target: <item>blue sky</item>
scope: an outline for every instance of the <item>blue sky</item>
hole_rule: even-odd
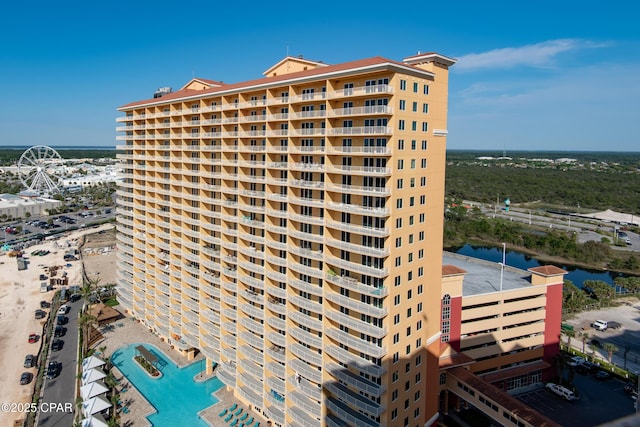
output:
[[[411,0],[395,3],[326,1],[322,2],[227,2],[163,1],[97,2],[72,0],[64,2],[11,2],[3,6],[0,33],[0,145],[43,145],[115,146],[117,108],[129,102],[149,98],[159,86],[181,87],[193,76],[231,83],[261,77],[261,73],[289,53],[332,64],[375,56],[398,60],[419,52],[434,51],[459,60],[450,72],[449,125],[448,149],[521,150],[640,151],[637,124],[640,120],[640,3],[628,1],[539,1],[535,2],[489,1],[428,2]]]

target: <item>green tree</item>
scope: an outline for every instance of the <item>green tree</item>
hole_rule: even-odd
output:
[[[618,349],[619,348],[612,343],[605,343],[603,347],[607,352],[608,358],[608,362],[611,363],[613,355]]]
[[[580,335],[580,336],[582,343],[582,353],[585,354],[585,346],[586,344],[589,340],[590,335],[586,332],[582,332]]]
[[[570,329],[569,329],[564,332],[564,333],[567,337],[567,346],[568,352],[571,352],[572,347],[571,346],[571,341],[576,335],[575,331]]]

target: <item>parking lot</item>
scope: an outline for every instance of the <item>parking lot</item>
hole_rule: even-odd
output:
[[[581,351],[583,346],[581,334],[588,334],[585,345],[585,351],[591,355],[589,344],[594,344],[595,357],[596,361],[607,360],[608,354],[603,348],[606,343],[613,343],[619,349],[614,353],[612,362],[616,365],[624,368],[626,366],[629,371],[640,374],[640,301],[634,297],[624,298],[620,306],[599,310],[582,312],[564,322],[574,327],[575,337],[571,340],[572,348]],[[604,331],[599,331],[589,326],[594,322],[599,319],[621,323],[621,327],[617,329],[609,328]],[[563,336],[563,341],[567,343],[567,337]]]
[[[544,389],[527,392],[515,397],[563,426],[579,426],[584,427],[595,426],[633,414],[635,411],[632,398],[624,390],[624,382],[617,379],[598,381],[592,376],[575,374],[574,382],[579,394],[579,399],[574,401],[567,401]]]

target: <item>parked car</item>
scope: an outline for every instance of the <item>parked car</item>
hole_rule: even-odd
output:
[[[51,304],[50,302],[43,300],[41,301],[40,302],[40,307],[41,309],[50,308]]]
[[[52,362],[49,362],[46,375],[47,379],[52,379],[58,376],[59,375],[60,365],[58,362]]]
[[[575,368],[577,372],[582,374],[589,375],[594,373],[598,371],[599,367],[595,364],[591,362],[587,361],[585,361],[585,362],[579,365]]]
[[[68,323],[68,318],[67,316],[59,315],[57,317],[57,325],[63,325]]]
[[[54,332],[54,336],[57,337],[61,337],[65,335],[66,333],[66,328],[62,326],[59,325],[55,327]]]
[[[20,384],[22,385],[26,385],[30,383],[33,377],[33,374],[29,372],[23,372],[20,379]]]
[[[611,378],[611,374],[608,372],[604,370],[600,370],[596,373],[595,378],[598,380],[606,380]]]
[[[576,400],[576,396],[575,396],[574,392],[561,385],[556,384],[552,383],[546,383],[546,389],[568,401]]]
[[[24,365],[25,368],[30,368],[34,366],[35,360],[35,356],[31,354],[27,354],[25,358]]]
[[[604,320],[597,320],[591,324],[591,327],[597,330],[602,331],[606,331],[606,330],[608,327],[608,322]]]
[[[34,343],[38,341],[38,335],[36,334],[30,334],[28,338],[28,342],[30,343]]]
[[[46,312],[41,309],[37,309],[36,311],[35,309],[35,319],[41,319],[45,317],[46,317]]]
[[[54,339],[51,347],[53,352],[54,351],[58,351],[62,349],[64,343],[62,340],[58,339]]]
[[[64,315],[68,313],[70,309],[71,308],[67,305],[61,305],[57,313],[60,315]]]
[[[583,357],[578,356],[574,356],[576,357],[573,357],[567,361],[567,365],[570,366],[575,367],[582,364],[586,361]]]

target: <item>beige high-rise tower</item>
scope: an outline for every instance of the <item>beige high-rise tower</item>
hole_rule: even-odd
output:
[[[278,425],[307,426],[425,426],[437,418],[443,211],[447,123],[448,69],[455,60],[429,52],[406,58],[401,62],[378,57],[334,65],[289,56],[264,72],[265,78],[233,84],[195,78],[178,91],[160,90],[153,98],[120,107],[118,157],[126,164],[117,202],[119,299],[126,310],[186,355],[205,354],[208,372],[217,363],[216,375],[244,402]]]

